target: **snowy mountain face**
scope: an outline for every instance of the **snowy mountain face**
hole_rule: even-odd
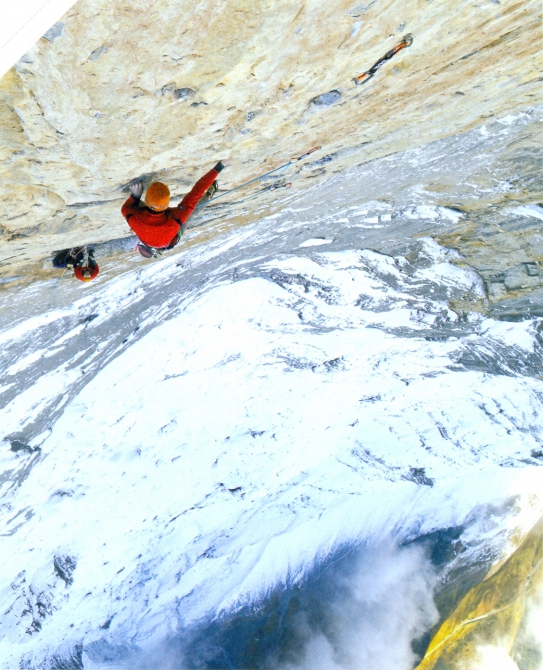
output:
[[[149,263],[129,253],[103,265],[99,281],[81,286],[66,276],[3,292],[1,299],[2,386],[1,573],[0,666],[5,667],[171,667],[406,668],[417,664],[434,626],[449,614],[461,596],[515,549],[515,543],[542,515],[543,451],[540,318],[531,312],[501,320],[493,316],[487,281],[457,252],[432,239],[461,225],[466,214],[417,186],[413,168],[442,170],[442,164],[464,155],[463,171],[477,152],[481,132],[473,133],[365,165],[290,197],[281,213],[266,216],[252,200],[253,222],[239,227],[227,206],[209,206],[177,253]],[[523,117],[489,131],[506,144],[527,120]],[[477,194],[465,180],[450,189],[464,204]]]
[[[447,670],[541,667],[543,463],[541,400],[543,270],[541,150],[540,2],[431,3],[278,2],[159,0],[80,0],[1,78],[0,323],[0,668],[339,668]],[[184,243],[161,259],[146,261],[136,254],[120,210],[131,177],[168,182],[176,200],[220,158],[229,163],[219,179],[219,194],[317,146],[322,147],[286,171],[211,203],[194,217]],[[97,280],[85,286],[50,265],[53,250],[93,243],[101,269]],[[352,82],[410,34],[413,40],[361,87]]]

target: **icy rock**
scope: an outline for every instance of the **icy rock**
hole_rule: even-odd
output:
[[[58,38],[63,36],[63,32],[65,24],[61,22],[58,22],[50,28],[43,36],[43,40],[44,39],[50,42],[55,42]]]
[[[315,246],[320,246],[329,244],[333,242],[333,239],[319,238],[313,238],[305,241],[300,244],[298,248],[303,248]]]
[[[412,467],[407,475],[404,475],[404,479],[411,481],[420,485],[434,487],[434,479],[427,477],[425,472],[425,468],[420,468]]]
[[[313,104],[316,106],[330,106],[338,102],[341,98],[341,93],[337,90],[332,90],[327,93],[321,94],[315,97],[311,100],[311,104]]]
[[[161,89],[154,94],[156,95],[160,95],[165,96],[171,94],[175,91],[176,87],[176,86],[175,82],[171,82],[161,87]]]
[[[108,49],[104,46],[100,46],[100,47],[94,50],[89,57],[90,62],[91,61],[95,61],[99,59],[103,54],[107,52]]]
[[[193,89],[186,87],[173,90],[174,96],[177,100],[183,100],[194,97],[196,93]]]
[[[523,205],[512,209],[513,212],[520,215],[537,218],[538,219],[543,220],[543,206],[536,204],[529,204],[527,205]]]
[[[361,28],[363,24],[363,21],[357,21],[352,25],[350,34],[351,38],[356,37],[360,31]]]

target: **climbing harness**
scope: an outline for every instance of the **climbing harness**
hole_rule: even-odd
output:
[[[86,246],[82,246],[84,247],[75,247],[69,250],[67,257],[72,258],[74,261],[79,262],[84,256],[86,250]]]
[[[54,257],[52,261],[54,267],[64,270],[60,278],[62,278],[69,266],[74,267],[82,261],[84,257],[84,247],[72,247],[74,248],[67,249],[54,253]]]
[[[290,187],[292,183],[277,185],[277,183],[286,169],[293,164],[302,160],[322,147],[317,146],[298,157],[291,158],[288,162],[255,178],[252,179],[234,188],[228,190],[213,198],[213,201],[247,186],[268,176],[277,172],[280,172],[275,181],[271,186],[262,190],[275,190],[279,188]],[[201,204],[197,205],[196,209],[207,204],[206,202]]]
[[[368,81],[373,77],[376,72],[385,62],[389,60],[397,53],[404,48],[411,46],[413,42],[413,36],[410,34],[406,34],[402,42],[389,51],[367,71],[353,79],[356,85],[360,85]]]

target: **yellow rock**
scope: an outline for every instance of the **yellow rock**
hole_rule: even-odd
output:
[[[531,645],[527,629],[527,613],[530,605],[543,595],[543,517],[535,525],[521,544],[502,566],[477,586],[470,590],[460,602],[453,613],[442,625],[432,640],[424,658],[416,670],[469,670],[477,667],[481,648],[487,645],[493,645],[512,655],[513,659],[521,660]]]

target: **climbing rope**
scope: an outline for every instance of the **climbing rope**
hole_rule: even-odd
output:
[[[282,188],[288,188],[292,185],[290,182],[280,183],[283,175],[290,166],[304,159],[322,147],[317,146],[297,157],[291,158],[288,162],[261,175],[221,193],[213,198],[213,202],[223,197],[263,179],[273,174],[278,173],[270,186],[260,189],[257,193],[250,195],[238,202],[244,202],[244,201],[260,195],[264,192],[276,190]],[[363,84],[373,77],[379,68],[401,50],[412,45],[413,41],[413,35],[407,34],[399,44],[390,50],[367,71],[356,77],[353,80],[357,86]],[[142,244],[142,248],[145,246],[143,255],[147,257],[157,257],[162,254],[163,250],[154,249]],[[90,262],[90,255],[87,245],[83,246],[84,260],[84,264],[88,266]],[[197,204],[195,209],[199,209],[209,203],[205,202]],[[140,248],[139,243],[136,248]],[[65,268],[62,277],[66,271]]]
[[[277,185],[285,170],[294,163],[300,161],[322,147],[318,146],[313,148],[299,157],[291,158],[290,161],[280,166],[246,182],[232,189],[230,189],[213,198],[214,201],[236,191],[279,171],[276,179],[272,185],[258,192],[260,193],[269,190],[274,190],[285,187],[290,187],[292,183]],[[390,50],[367,71],[352,80],[359,86],[373,77],[379,68],[401,50],[412,45],[413,41],[413,35],[407,34],[402,41],[397,46]],[[208,203],[197,204],[196,209],[203,206]],[[247,198],[239,202],[244,202]]]
[[[356,85],[360,85],[366,82],[373,77],[376,72],[384,63],[392,58],[396,54],[403,49],[412,45],[413,41],[413,36],[410,34],[406,34],[402,42],[389,51],[367,71],[353,79]]]
[[[232,189],[228,190],[213,198],[213,201],[232,193],[266,177],[279,171],[279,174],[271,186],[261,190],[258,194],[263,192],[291,186],[290,181],[284,184],[278,185],[278,183],[285,170],[294,163],[300,161],[321,148],[320,146],[312,149],[298,157],[291,158],[290,161],[280,166],[246,182]],[[390,50],[367,71],[355,78],[353,80],[357,86],[369,81],[375,74],[377,70],[401,50],[412,45],[413,41],[413,35],[407,34],[399,44]],[[201,207],[208,203],[197,204],[196,210]],[[243,202],[251,197],[249,197],[238,202]]]
[[[277,186],[277,183],[284,172],[291,165],[304,159],[321,148],[318,145],[300,156],[292,158],[286,163],[263,174],[224,192],[214,197],[213,202],[224,196],[234,192],[279,171],[280,173],[272,185],[264,190],[273,190],[287,186],[285,185]],[[208,203],[204,203],[197,205],[196,209],[203,206]]]

